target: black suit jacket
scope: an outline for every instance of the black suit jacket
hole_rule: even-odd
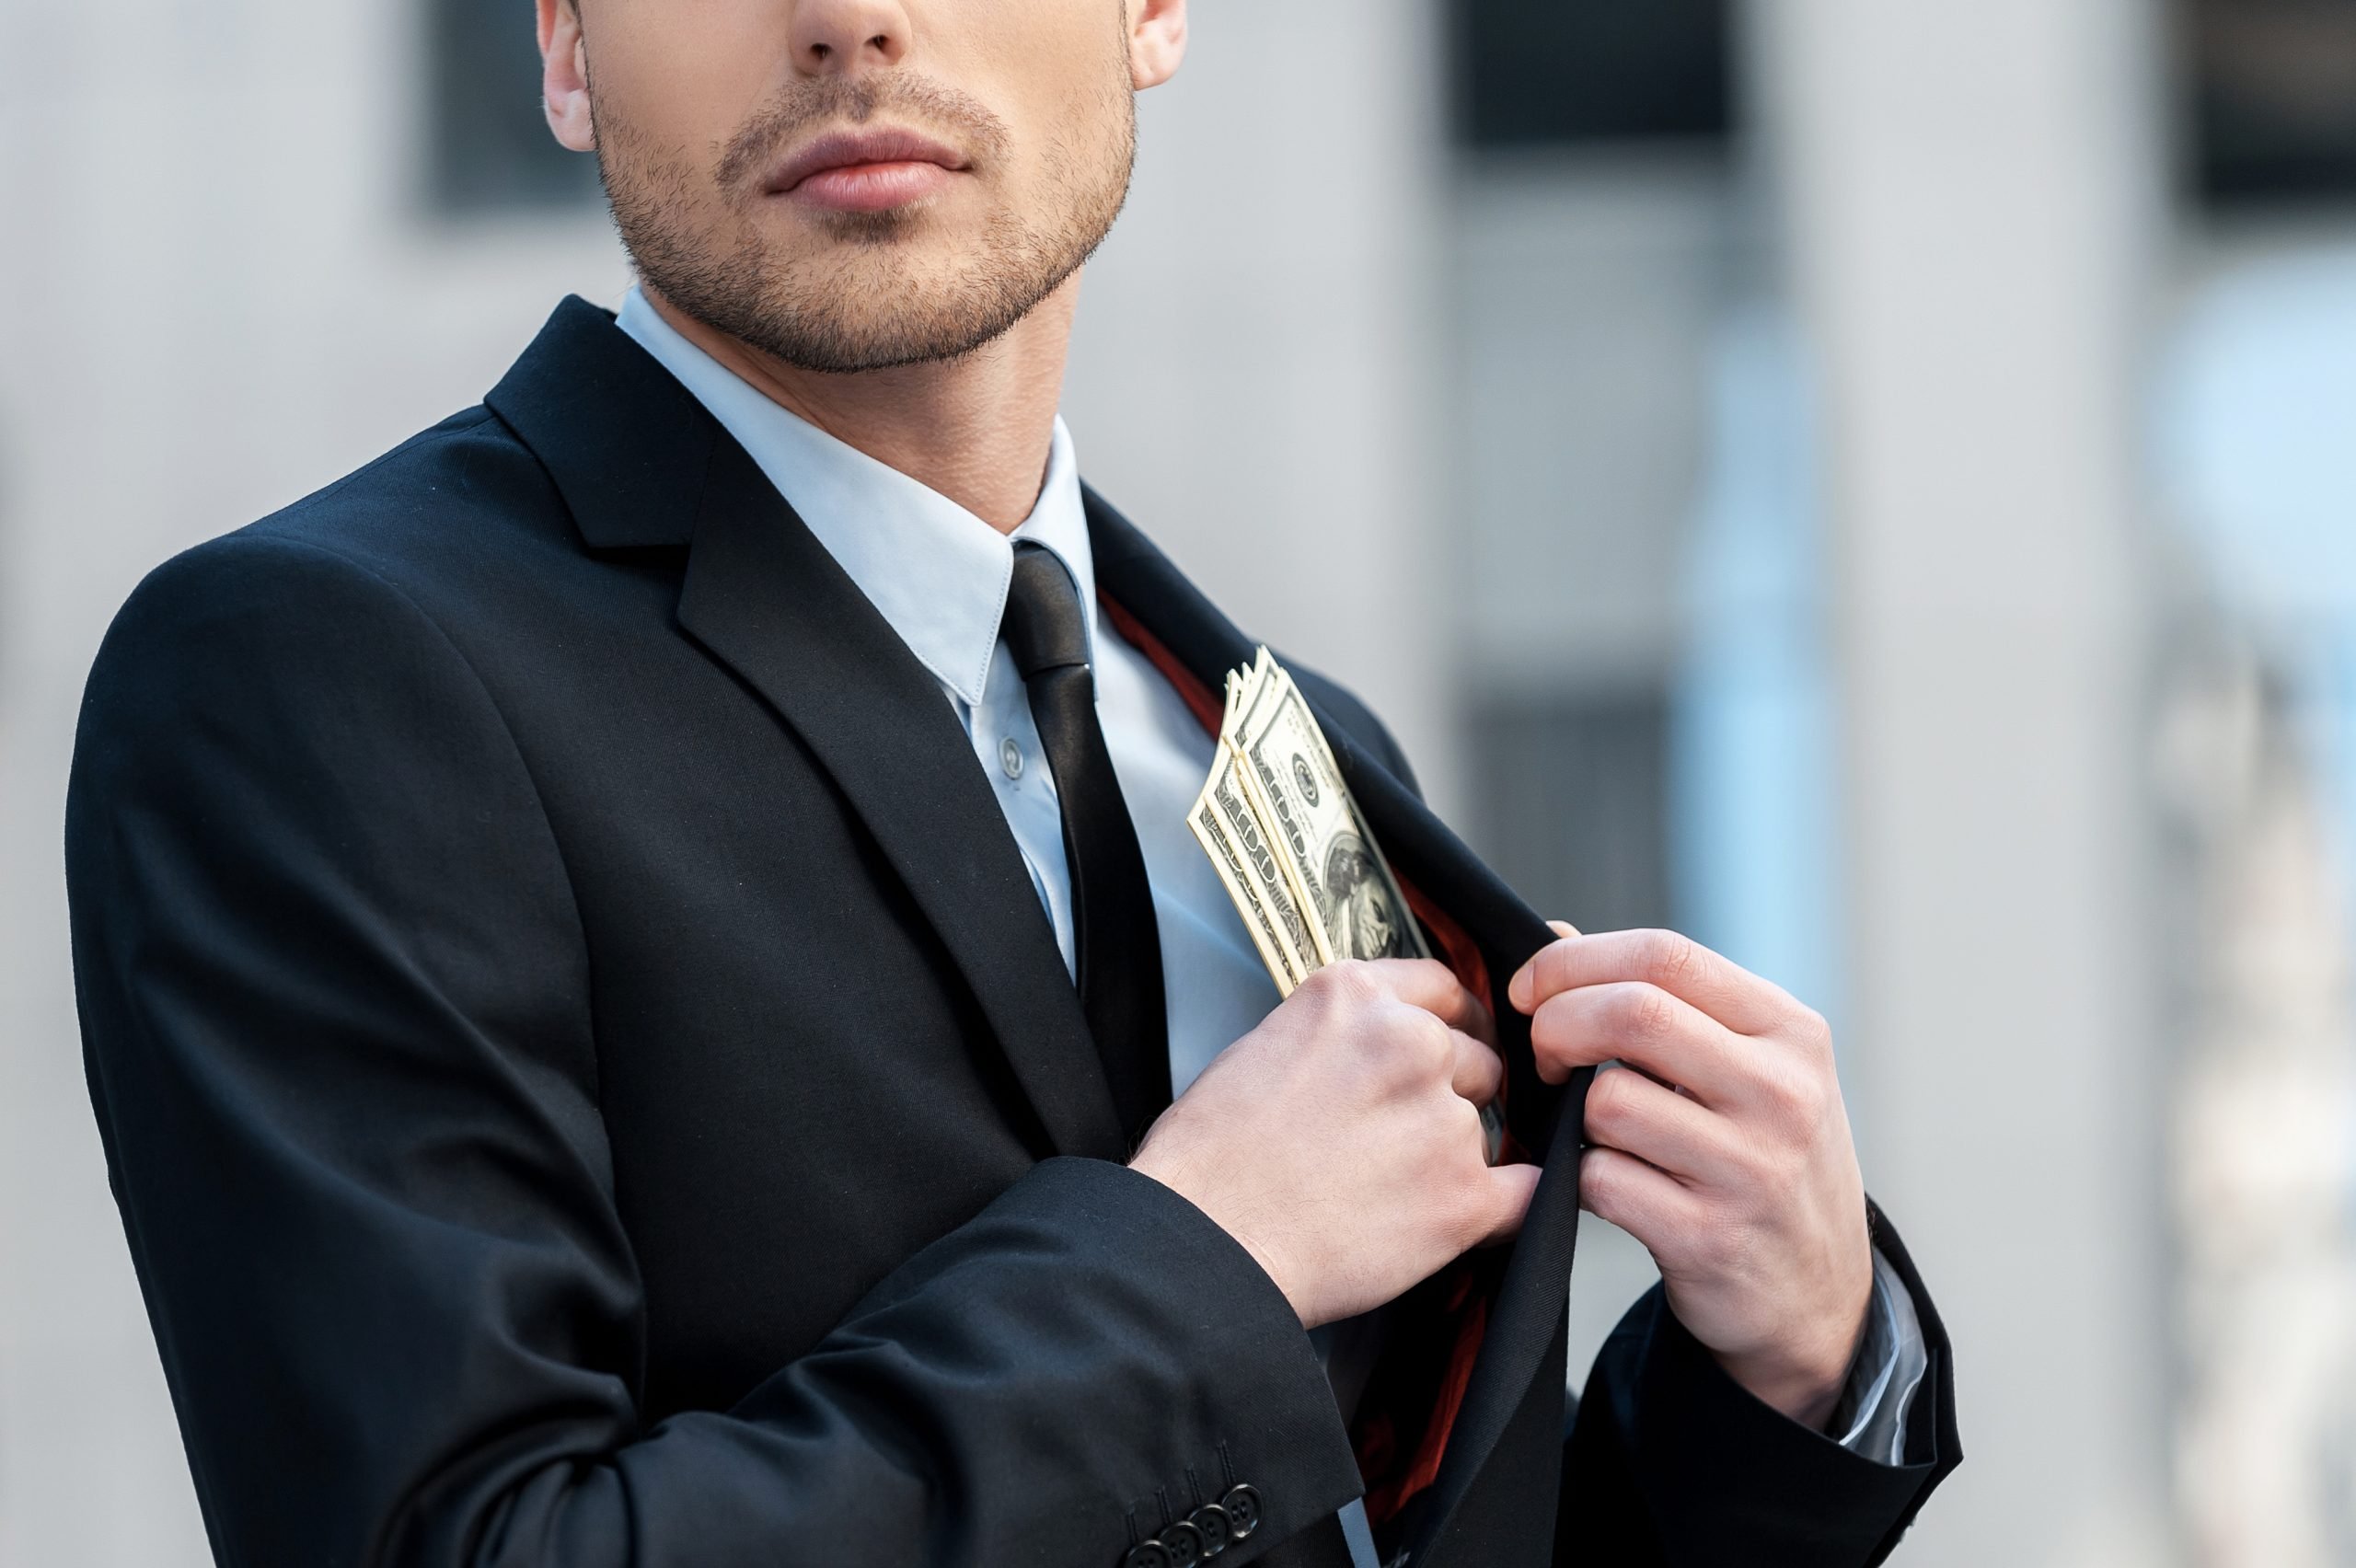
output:
[[[1117,1565],[1136,1535],[1237,1481],[1261,1493],[1265,1524],[1228,1562],[1343,1562],[1334,1512],[1360,1490],[1360,1458],[1297,1320],[1246,1252],[1182,1198],[1129,1170],[1095,1050],[1018,850],[939,688],[717,422],[601,312],[570,301],[491,397],[324,492],[162,566],[121,613],[88,684],[66,824],[75,955],[91,1091],[216,1556],[229,1565]],[[1385,1544],[1423,1565],[1875,1562],[1957,1456],[1946,1340],[1910,1271],[1935,1349],[1911,1467],[1878,1468],[1759,1407],[1648,1297],[1606,1350],[1565,1445],[1564,1301],[1575,1232],[1577,1098],[1540,1085],[1506,1006],[1514,1133],[1550,1164],[1520,1243],[1472,1264],[1385,1374],[1392,1406],[1422,1405],[1437,1465],[1393,1485]],[[1311,680],[1345,770],[1397,864],[1473,977],[1509,975],[1548,930],[1419,804],[1388,735],[1339,687]],[[1134,528],[1091,498],[1101,589],[1174,677],[1211,688],[1251,646]]]

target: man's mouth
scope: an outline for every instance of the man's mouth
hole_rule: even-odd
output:
[[[814,207],[835,212],[877,212],[901,206],[939,191],[958,173],[969,167],[966,158],[941,143],[909,131],[881,128],[825,133],[799,148],[773,169],[765,186],[766,191]]]

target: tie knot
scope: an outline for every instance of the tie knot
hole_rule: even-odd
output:
[[[1024,681],[1045,669],[1087,665],[1087,625],[1076,582],[1058,558],[1043,547],[1026,542],[1015,546],[1014,565],[1000,633]]]

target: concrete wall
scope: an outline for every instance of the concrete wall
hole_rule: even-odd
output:
[[[2144,295],[2159,246],[2151,7],[2122,0],[1761,0],[1755,9],[1794,288],[1823,367],[1852,873],[1850,1080],[1869,1178],[1920,1255],[1956,1339],[1969,1460],[1903,1558],[1918,1564],[2142,1564],[2166,1562],[2162,1188],[2154,1128],[2165,1060],[2154,1012],[2144,776],[2146,532],[2134,443]]]

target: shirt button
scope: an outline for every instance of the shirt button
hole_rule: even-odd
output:
[[[1022,748],[1018,741],[1011,736],[1002,740],[999,755],[1002,769],[1009,779],[1019,779],[1024,771],[1025,758]]]

